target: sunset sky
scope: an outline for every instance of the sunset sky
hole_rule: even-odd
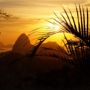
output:
[[[90,0],[0,0],[0,8],[10,14],[17,17],[21,18],[21,20],[19,21],[12,22],[7,21],[1,22],[0,20],[0,31],[1,33],[0,38],[0,42],[2,41],[3,43],[8,44],[13,42],[14,43],[18,36],[22,33],[29,33],[31,29],[32,31],[33,29],[47,25],[46,23],[45,25],[44,19],[46,19],[50,18],[54,15],[53,12],[56,11],[62,12],[62,8],[63,6],[67,8],[67,7],[74,11],[75,7],[75,4],[79,4],[90,7]]]
[[[60,10],[63,5],[67,5],[68,7],[72,8],[74,7],[70,5],[73,4],[84,4],[89,6],[89,2],[90,2],[89,0],[0,0],[0,8],[4,9],[10,12],[11,13],[21,17],[28,18],[37,17],[41,18],[39,17],[44,17],[44,18],[50,15],[52,15],[53,11],[57,10],[61,11]]]

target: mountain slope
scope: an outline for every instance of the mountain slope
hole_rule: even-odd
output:
[[[14,45],[12,50],[14,53],[18,53],[24,55],[28,54],[30,52],[31,46],[32,46],[28,37],[28,36],[23,33],[23,34],[20,35],[16,41]]]

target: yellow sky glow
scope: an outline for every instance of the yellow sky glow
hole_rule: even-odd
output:
[[[62,9],[63,5],[66,9],[67,7],[70,8],[73,12],[74,15],[74,11],[75,5],[73,4],[79,4],[90,7],[90,1],[88,0],[0,0],[0,8],[4,10],[10,14],[14,16],[16,16],[20,18],[21,18],[21,19],[14,21],[0,21],[0,32],[2,32],[2,34],[0,36],[0,41],[1,41],[6,44],[13,43],[14,43],[18,36],[22,33],[26,33],[27,35],[31,32],[30,31],[36,28],[42,27],[49,28],[49,30],[54,29],[52,30],[56,31],[60,29],[62,28],[60,26],[55,24],[51,24],[45,21],[48,20],[53,17],[55,17],[53,13],[54,11],[57,12],[57,11],[63,13]]]
[[[0,0],[0,7],[6,10],[12,14],[14,14],[18,16],[26,18],[39,17],[39,18],[42,17],[46,17],[50,15],[52,15],[52,13],[54,10],[58,10],[61,11],[61,7],[64,5],[65,7],[65,5],[69,7],[73,8],[72,4],[88,4],[88,6],[90,1],[88,0]]]

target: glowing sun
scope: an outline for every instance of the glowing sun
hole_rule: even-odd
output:
[[[56,32],[60,30],[60,26],[57,24],[48,23],[48,28],[53,31],[57,31]]]

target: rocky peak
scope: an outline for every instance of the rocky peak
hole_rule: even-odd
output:
[[[15,43],[13,47],[13,52],[25,55],[26,54],[28,54],[30,52],[31,44],[29,39],[27,35],[23,33],[18,37],[18,38]]]

